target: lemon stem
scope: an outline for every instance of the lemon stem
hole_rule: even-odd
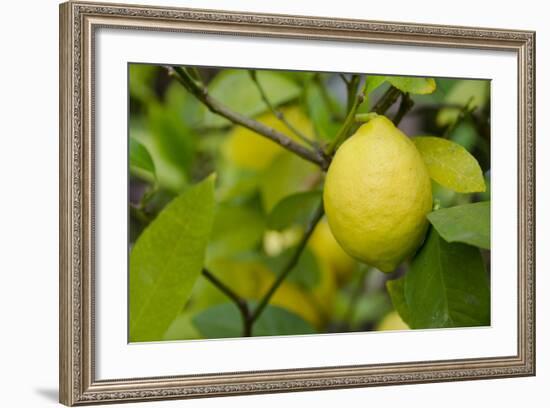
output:
[[[356,95],[354,101],[349,110],[344,122],[331,144],[327,148],[326,152],[328,156],[333,155],[336,150],[341,143],[347,138],[350,130],[354,124],[355,120],[355,115],[359,107],[365,99],[366,81],[361,88],[361,89]]]
[[[366,113],[356,114],[355,117],[355,121],[358,122],[362,123],[366,123],[370,121],[376,117],[379,116],[378,114],[374,112],[369,112],[371,113]]]

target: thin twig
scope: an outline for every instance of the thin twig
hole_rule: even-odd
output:
[[[246,301],[220,280],[207,269],[203,267],[202,271],[202,275],[227,296],[235,303],[239,310],[241,314],[243,321],[243,337],[250,337],[252,333],[252,322],[250,312],[250,310]]]
[[[252,324],[256,321],[263,311],[276,291],[296,265],[307,243],[317,224],[324,214],[324,208],[322,202],[314,213],[306,230],[296,249],[283,270],[263,297],[258,305],[252,314],[251,318]]]
[[[193,79],[185,70],[180,67],[171,67],[166,67],[170,75],[175,78],[192,94],[208,108],[212,112],[222,116],[234,123],[247,128],[269,139],[306,160],[316,164],[324,170],[328,169],[329,161],[320,152],[314,151],[296,142],[286,135],[253,119],[249,118],[234,111],[229,108],[210,95],[207,88],[201,83]]]
[[[347,79],[344,74],[338,74],[339,76],[346,85],[347,86],[349,86],[350,82],[351,81]]]
[[[274,116],[289,128],[292,133],[293,133],[300,139],[312,147],[316,148],[316,144],[310,139],[301,132],[294,126],[288,121],[281,110],[275,108],[267,96],[263,87],[257,77],[256,70],[248,70],[249,74],[251,78],[255,84],[262,99]]]
[[[338,147],[348,136],[348,134],[355,121],[355,115],[359,107],[363,102],[365,98],[366,81],[361,90],[355,95],[355,99],[353,103],[348,112],[343,124],[340,128],[337,134],[326,150],[327,155],[331,156],[335,152]]]

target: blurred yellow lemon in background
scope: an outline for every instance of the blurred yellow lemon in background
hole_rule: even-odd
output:
[[[257,261],[231,260],[224,259],[211,262],[208,267],[212,273],[233,291],[242,298],[259,301],[265,295],[277,276],[263,264]],[[301,317],[315,327],[319,327],[321,320],[320,313],[312,299],[296,284],[285,280],[270,299],[269,304],[283,308]],[[222,303],[226,303],[230,301],[228,297],[210,282],[201,277],[195,286],[191,300],[187,306],[185,312],[192,313],[197,313],[209,307]]]
[[[286,150],[276,143],[253,131],[240,126],[235,126],[230,132],[227,140],[223,147],[223,153],[226,159],[235,165],[241,168],[255,171],[266,169],[272,162],[276,156]],[[308,117],[304,114],[300,108],[293,106],[281,108],[280,111],[288,122],[303,135],[307,137],[313,138],[314,132],[313,126]],[[269,112],[255,118],[260,122],[294,139],[296,138],[293,132],[278,118],[273,113]]]
[[[331,231],[344,250],[353,257],[384,272],[391,272],[408,256],[412,254],[422,242],[428,225],[426,215],[432,208],[431,182],[425,164],[413,143],[384,116],[378,116],[359,128],[356,133],[343,143],[337,151],[327,173],[324,191],[324,205]]]
[[[396,311],[392,311],[385,316],[376,327],[376,331],[399,330],[409,330],[410,328],[401,318]]]
[[[324,263],[329,267],[338,283],[343,283],[349,280],[357,267],[357,262],[345,252],[335,239],[325,218],[319,222],[312,235],[309,240],[309,246],[319,260]]]

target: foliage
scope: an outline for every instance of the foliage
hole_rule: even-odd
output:
[[[168,70],[160,66],[131,63],[129,71],[130,106],[128,160],[130,178],[129,285],[129,338],[131,342],[323,333],[329,332],[478,326],[490,324],[490,146],[487,133],[489,118],[489,81],[392,76],[179,67]],[[387,275],[350,257],[335,238],[322,213],[326,168],[344,141],[362,124],[355,120],[374,110],[399,123],[398,115],[417,119],[398,126],[407,134],[432,135],[412,138],[432,181],[433,210],[428,213],[429,231],[422,246]],[[308,160],[284,143],[275,143],[255,127],[258,122],[280,133],[319,160]],[[221,107],[255,120],[251,127],[239,124],[215,110]],[[353,178],[358,182],[366,175],[357,171]],[[409,97],[414,107],[403,104]]]

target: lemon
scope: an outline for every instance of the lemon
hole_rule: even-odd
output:
[[[357,266],[357,262],[345,252],[335,239],[331,231],[326,218],[323,218],[317,225],[309,240],[308,245],[316,256],[318,260],[324,264],[329,268],[337,282],[342,283],[348,281],[355,270]]]
[[[422,242],[428,225],[426,215],[432,209],[432,196],[430,179],[426,167],[413,143],[384,116],[377,116],[359,128],[356,133],[343,143],[337,151],[327,172],[324,190],[324,200],[325,210],[332,233],[344,250],[353,257],[384,272],[391,272],[408,256],[414,252]]]
[[[227,140],[222,149],[225,158],[232,163],[240,168],[256,171],[266,169],[280,153],[286,150],[276,143],[253,131],[240,126],[235,126],[230,132]],[[314,133],[313,126],[309,119],[299,107],[292,106],[279,109],[286,120],[296,129],[305,136],[312,138]],[[273,113],[269,112],[262,115],[257,118],[258,121],[295,139],[294,133],[278,118]]]
[[[404,322],[396,311],[392,311],[385,316],[377,326],[376,329],[377,331],[398,330],[406,330],[410,329],[408,325]]]

